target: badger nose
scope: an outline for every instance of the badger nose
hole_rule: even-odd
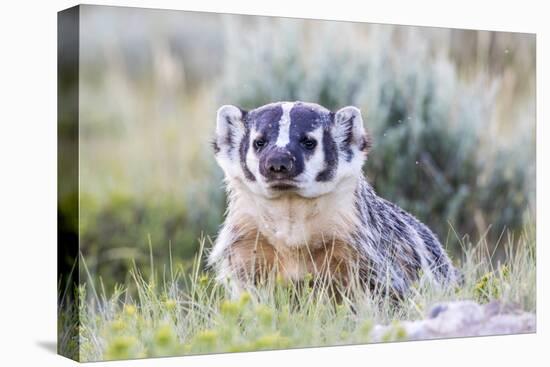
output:
[[[280,173],[282,174],[287,173],[291,170],[292,162],[289,158],[278,157],[273,159],[269,162],[268,170],[272,173],[276,174]]]
[[[268,179],[278,180],[283,179],[288,179],[292,178],[293,174],[293,160],[291,154],[282,152],[280,153],[276,153],[270,156],[266,161],[264,167],[264,172],[263,172]]]

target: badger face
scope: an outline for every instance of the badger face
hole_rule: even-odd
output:
[[[243,183],[251,192],[269,199],[273,199],[286,195],[296,195],[307,198],[314,198],[335,190],[342,181],[350,177],[357,177],[365,160],[369,144],[363,125],[360,111],[355,107],[345,107],[335,113],[317,104],[298,102],[278,102],[259,107],[248,112],[231,105],[222,106],[218,111],[214,148],[217,161],[224,171],[227,180]]]

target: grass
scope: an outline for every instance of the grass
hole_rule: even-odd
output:
[[[344,296],[342,302],[335,302],[322,285],[298,289],[275,278],[264,286],[242,294],[239,299],[230,299],[226,292],[203,267],[205,239],[200,240],[201,248],[195,258],[191,270],[181,267],[173,268],[171,263],[145,277],[135,265],[130,273],[131,280],[124,286],[117,286],[109,297],[101,283],[95,285],[82,257],[83,279],[88,279],[77,290],[80,301],[79,316],[80,360],[90,361],[228,352],[335,345],[372,342],[371,333],[374,324],[392,324],[390,332],[383,336],[382,341],[405,340],[407,336],[398,321],[422,319],[433,305],[443,301],[468,299],[483,303],[496,299],[531,312],[535,312],[535,246],[534,229],[528,229],[516,240],[510,237],[501,240],[496,251],[488,252],[491,247],[483,240],[474,244],[466,240],[461,241],[463,255],[458,266],[464,277],[462,285],[447,289],[436,288],[427,283],[417,282],[406,299],[396,305],[386,297],[354,289],[352,297]],[[79,344],[68,339],[65,348],[77,348]],[[65,317],[59,317],[65,327],[75,327]]]

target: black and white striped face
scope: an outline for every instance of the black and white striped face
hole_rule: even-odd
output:
[[[275,198],[288,193],[310,198],[319,196],[334,190],[342,179],[359,174],[369,146],[360,111],[354,107],[346,107],[334,113],[317,104],[298,102],[277,102],[260,107],[248,112],[231,105],[222,106],[218,111],[215,143],[214,147],[217,160],[228,179],[237,179],[245,183],[248,188],[255,193],[270,198]]]

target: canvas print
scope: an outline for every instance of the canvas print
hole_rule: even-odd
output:
[[[535,101],[535,34],[531,34],[136,8],[82,5],[58,13],[58,353],[75,360],[92,361],[297,348],[526,333],[536,332]]]

